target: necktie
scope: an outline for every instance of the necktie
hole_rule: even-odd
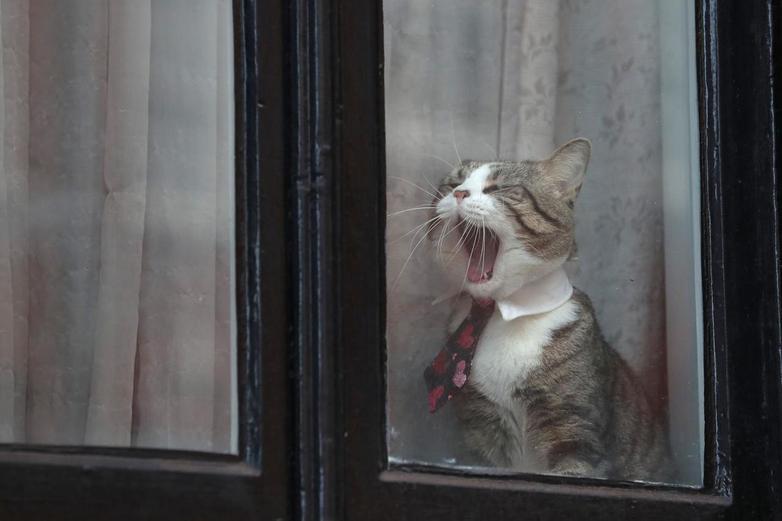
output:
[[[448,339],[445,345],[424,372],[424,377],[428,391],[429,409],[431,413],[435,412],[452,398],[466,383],[470,373],[471,364],[479,338],[494,311],[495,301],[487,299],[474,300],[468,315],[452,335]]]

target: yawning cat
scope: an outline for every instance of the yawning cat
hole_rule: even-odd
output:
[[[444,267],[464,294],[455,307],[450,326],[451,340],[426,373],[432,411],[453,397],[468,445],[494,465],[526,471],[610,478],[663,481],[673,474],[663,420],[656,416],[640,382],[626,362],[604,340],[588,296],[572,287],[562,267],[574,248],[574,207],[592,150],[587,139],[575,139],[562,146],[548,159],[540,161],[463,162],[441,181],[429,232]],[[474,316],[487,309],[485,320]]]

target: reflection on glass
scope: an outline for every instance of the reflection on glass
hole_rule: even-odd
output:
[[[221,452],[236,452],[234,256],[232,13],[230,0],[31,0],[3,3],[0,12],[2,35],[2,173],[0,177],[0,430],[0,442],[150,447]]]
[[[703,410],[698,198],[697,123],[694,71],[694,16],[689,1],[598,0],[503,2],[385,0],[384,5],[388,200],[387,245],[388,446],[391,463],[417,462],[493,472],[529,472],[698,485],[702,484]]]

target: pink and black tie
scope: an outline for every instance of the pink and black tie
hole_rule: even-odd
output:
[[[424,372],[424,377],[428,390],[429,410],[433,414],[464,387],[469,377],[471,365],[480,336],[492,315],[495,307],[494,300],[482,299],[473,301],[469,314],[449,338],[444,347]]]

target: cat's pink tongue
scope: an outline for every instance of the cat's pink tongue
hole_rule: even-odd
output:
[[[468,268],[467,277],[470,282],[476,283],[480,282],[483,278],[483,273],[480,268],[480,266],[476,266],[474,262],[471,261]]]
[[[487,281],[491,279],[499,247],[499,242],[493,234],[491,236],[477,240],[473,244],[471,256],[468,251],[469,263],[467,273],[467,279],[472,283],[478,283]]]

